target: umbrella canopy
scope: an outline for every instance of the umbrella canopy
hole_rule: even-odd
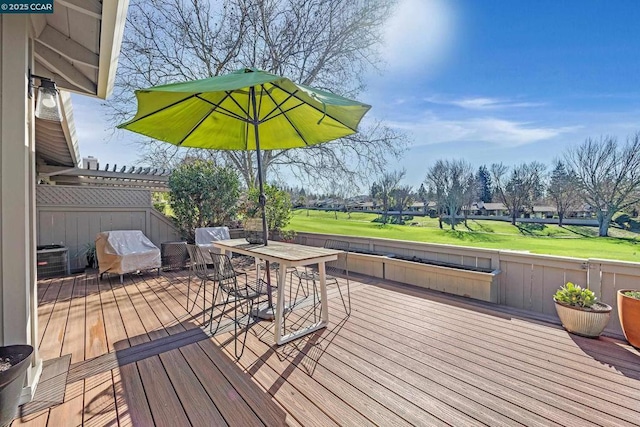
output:
[[[246,68],[230,74],[188,82],[162,85],[136,91],[138,110],[134,118],[118,126],[122,128],[179,146],[223,150],[257,150],[258,177],[263,218],[263,230],[265,245],[268,240],[264,207],[265,199],[263,189],[260,149],[285,149],[308,146],[332,140],[355,133],[360,120],[371,106],[324,91],[296,84],[287,78],[251,68]]]
[[[118,126],[150,137],[180,146],[224,150],[266,150],[302,147],[329,141],[355,133],[360,120],[371,106],[324,91],[296,84],[284,77],[253,69],[244,69],[230,74],[189,82],[164,85],[136,91],[138,110],[134,118]],[[259,126],[259,135],[254,131],[253,126]]]
[[[324,91],[296,84],[286,78],[252,68],[246,68],[226,75],[188,82],[163,85],[135,91],[139,108],[134,118],[118,126],[143,135],[179,146],[223,150],[256,150],[264,242],[268,242],[260,149],[270,150],[303,147],[333,140],[355,133],[359,122],[369,109],[368,105]],[[270,277],[267,273],[267,282],[270,288]],[[269,292],[269,307],[273,306]]]

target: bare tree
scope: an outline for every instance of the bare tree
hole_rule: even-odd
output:
[[[530,208],[534,200],[542,194],[542,184],[544,176],[545,165],[535,161],[530,163],[523,163],[514,167],[508,175],[509,168],[501,163],[491,165],[491,172],[495,193],[501,201],[510,212],[511,222],[514,226],[520,211]]]
[[[404,209],[412,204],[415,199],[415,195],[412,187],[408,185],[403,185],[397,187],[392,193],[392,197],[394,202],[395,208],[399,213],[398,223],[403,224],[402,216]]]
[[[389,209],[392,203],[394,191],[398,188],[400,182],[404,177],[407,171],[404,170],[400,171],[387,171],[383,173],[379,181],[373,184],[371,189],[376,191],[375,198],[381,201],[384,210],[383,219],[383,224],[387,223]]]
[[[565,163],[559,159],[554,162],[554,168],[552,172],[547,193],[549,197],[553,202],[558,212],[559,226],[563,225],[564,218],[566,214],[576,209],[581,199],[580,185],[575,172],[571,170],[567,170]]]
[[[483,183],[478,180],[477,176],[474,176],[472,173],[467,176],[467,184],[465,190],[463,194],[463,207],[464,223],[465,227],[468,227],[468,214],[472,207],[473,203],[478,201],[479,194],[480,194],[483,187]]]
[[[134,90],[165,83],[211,77],[246,67],[254,67],[291,78],[295,82],[351,97],[357,96],[364,88],[363,71],[383,63],[379,55],[383,26],[395,5],[395,1],[375,0],[341,0],[327,1],[305,0],[131,0],[114,93],[108,104],[112,123],[121,123],[135,111]],[[398,157],[407,145],[407,137],[379,121],[365,120],[358,133],[335,142],[294,150],[264,151],[262,161],[264,173],[293,175],[303,181],[323,186],[337,170],[346,179],[356,183],[370,174],[381,171],[390,157]],[[211,157],[238,169],[248,187],[256,182],[256,152],[231,151],[217,152],[180,148],[153,140],[142,140],[143,161],[165,167],[174,165],[185,155]]]
[[[601,137],[598,141],[590,138],[576,148],[569,150],[565,153],[565,160],[577,177],[581,187],[583,199],[596,210],[599,227],[599,236],[607,236],[610,223],[613,216],[617,211],[623,210],[640,202],[640,132],[627,138],[625,146],[619,146],[615,137]]]
[[[446,209],[446,194],[445,189],[447,184],[446,181],[447,172],[445,163],[440,160],[429,169],[425,182],[427,185],[429,198],[435,200],[438,216],[439,229],[443,229],[443,216]]]
[[[417,199],[421,201],[423,204],[423,215],[426,216],[427,214],[428,202],[428,198],[429,194],[424,185],[424,183],[422,183],[419,188],[416,195]]]
[[[465,197],[473,180],[472,166],[467,162],[463,160],[438,160],[435,165],[431,167],[427,173],[426,181],[430,184],[435,194],[438,201],[447,211],[451,219],[451,229],[455,229],[455,217],[462,207],[465,201]]]

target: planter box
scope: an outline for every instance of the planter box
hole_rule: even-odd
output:
[[[392,258],[384,256],[353,253],[349,253],[349,270],[357,273],[444,292],[494,303],[498,303],[498,276],[501,270],[496,270],[489,272],[473,271],[462,268],[448,267],[428,264]]]

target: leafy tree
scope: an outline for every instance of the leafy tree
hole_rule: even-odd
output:
[[[412,204],[415,199],[415,197],[412,186],[407,185],[403,185],[395,188],[392,192],[392,197],[395,205],[395,209],[399,212],[398,223],[401,224],[403,223],[402,216],[404,209]]]
[[[152,202],[154,209],[165,215],[172,216],[169,207],[170,194],[166,192],[152,192]]]
[[[481,165],[476,174],[476,180],[478,181],[479,191],[479,198],[482,202],[489,203],[492,201],[493,194],[492,193],[492,186],[491,175],[489,171],[485,165]]]
[[[236,172],[230,168],[217,166],[211,161],[196,160],[183,163],[170,175],[168,184],[171,191],[170,196],[170,204],[179,227],[189,241],[194,241],[195,228],[224,225],[230,221],[235,211],[240,192],[240,182]]]
[[[572,170],[567,170],[565,163],[558,159],[554,164],[554,168],[552,172],[547,193],[557,209],[559,219],[558,224],[562,227],[565,215],[569,212],[575,210],[581,200],[580,187],[576,174]]]
[[[530,208],[536,197],[542,193],[541,189],[544,175],[545,165],[535,161],[530,163],[523,163],[513,168],[508,176],[509,168],[501,163],[491,165],[491,171],[495,192],[501,201],[510,212],[511,222],[514,226],[519,213],[524,209]]]
[[[457,213],[461,209],[470,190],[474,183],[472,169],[471,165],[463,160],[439,160],[428,170],[426,180],[430,183],[438,200],[438,204],[448,211],[451,219],[451,229],[455,229],[455,218]]]
[[[640,202],[640,132],[628,137],[625,145],[619,146],[615,137],[603,137],[598,140],[589,138],[578,147],[567,151],[564,156],[567,164],[575,174],[580,185],[584,201],[596,209],[599,226],[599,236],[607,236],[610,223],[614,214]]]
[[[374,182],[371,186],[369,195],[371,198],[374,205],[374,209],[377,206],[379,200],[378,198],[381,192],[381,190],[377,182]]]
[[[292,204],[290,196],[286,191],[279,189],[276,185],[264,184],[264,191],[267,200],[265,207],[267,224],[270,231],[280,231],[288,225],[291,219],[292,213]],[[247,191],[246,203],[242,209],[243,213],[250,218],[257,218],[261,217],[261,211],[259,203],[259,190],[256,186]]]
[[[113,97],[108,102],[112,123],[121,123],[135,111],[134,90],[156,85],[204,78],[220,75],[246,67],[253,67],[291,78],[295,82],[354,98],[365,89],[365,71],[383,66],[384,62],[380,55],[385,21],[392,15],[396,2],[383,0],[346,0],[324,1],[296,0],[168,0],[162,1],[130,0]],[[390,157],[399,157],[407,145],[407,137],[382,122],[371,119],[361,125],[358,133],[332,143],[315,145],[303,149],[268,151],[261,152],[264,176],[286,169],[302,181],[327,183],[336,170],[355,184],[365,175],[383,170]],[[256,184],[256,153],[249,151],[217,151],[190,149],[187,153],[225,163],[237,168],[248,189]],[[169,167],[185,153],[184,149],[152,140],[139,140],[143,145],[144,161],[158,166]]]

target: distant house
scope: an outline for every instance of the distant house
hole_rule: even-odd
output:
[[[374,202],[369,201],[365,201],[367,202],[360,202],[355,204],[353,208],[353,210],[364,211],[373,211],[375,206]]]
[[[535,218],[553,218],[556,214],[557,216],[557,208],[553,206],[538,206],[534,205],[533,208],[533,213],[532,217]]]
[[[469,206],[462,206],[461,210],[468,215],[482,215],[482,212],[481,207],[483,203],[484,202],[474,202]]]
[[[574,218],[584,218],[588,219],[590,218],[594,218],[596,214],[596,210],[588,204],[585,204],[580,206],[574,211],[568,213],[565,217]]]
[[[479,202],[478,207],[482,215],[489,216],[505,216],[509,215],[509,211],[503,203],[487,203]]]
[[[424,202],[414,202],[409,206],[407,207],[406,211],[409,212],[423,212],[424,206]]]
[[[407,208],[407,212],[424,213],[425,211],[423,202],[415,202]],[[437,203],[434,201],[428,201],[426,208],[426,215],[433,216],[437,215]]]

